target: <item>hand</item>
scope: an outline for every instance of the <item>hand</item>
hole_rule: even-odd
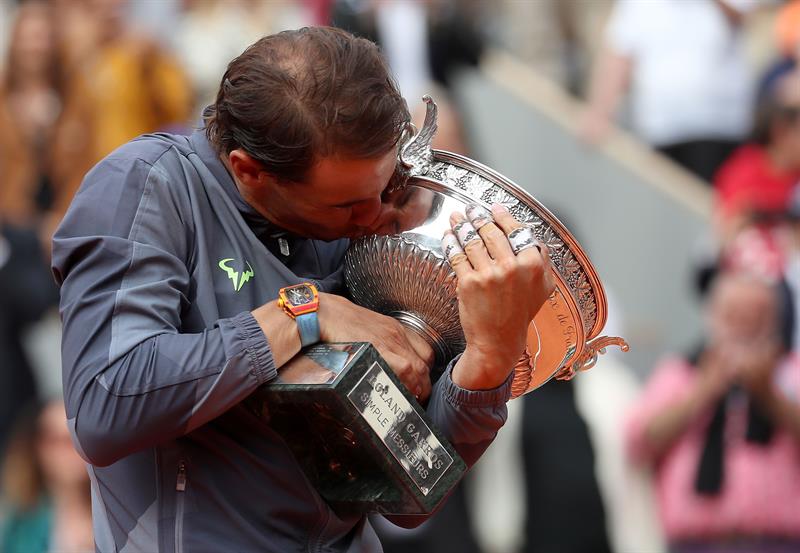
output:
[[[473,205],[467,210],[471,216],[471,222],[458,212],[451,215],[450,222],[453,229],[445,234],[443,247],[458,278],[457,291],[461,324],[466,340],[465,352],[453,370],[453,381],[465,389],[492,389],[503,383],[516,362],[524,351],[529,324],[555,288],[547,248],[543,245],[526,248],[515,255],[508,238],[510,232],[523,226],[502,206],[494,205],[491,214]],[[479,235],[469,234],[474,225]],[[464,251],[457,248],[459,242]]]
[[[729,347],[717,344],[706,348],[701,355],[698,361],[699,374],[694,392],[694,397],[699,410],[715,402],[728,392],[735,377],[733,369],[734,357]]]
[[[780,360],[782,349],[776,340],[759,340],[758,343],[740,346],[735,350],[736,360],[733,366],[735,377],[741,385],[755,396],[764,399],[769,399],[773,390],[772,383],[773,373]]]
[[[434,352],[424,339],[391,317],[385,316],[354,304],[345,298],[331,294],[321,293],[318,313],[322,342],[350,342],[354,341],[369,342],[374,346],[407,388],[417,397],[418,401],[423,402],[429,397],[431,389],[429,371],[434,359]]]

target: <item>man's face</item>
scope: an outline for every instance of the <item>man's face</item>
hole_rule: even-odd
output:
[[[709,321],[712,340],[728,344],[744,345],[758,342],[773,337],[777,331],[777,300],[771,287],[764,283],[742,276],[723,276],[721,281],[714,287],[709,308]]]
[[[252,195],[243,190],[247,200],[272,222],[285,229],[301,236],[324,240],[332,240],[340,238],[354,238],[373,233],[379,227],[388,206],[382,202],[382,196],[395,169],[397,161],[397,150],[393,149],[386,154],[375,158],[365,159],[342,158],[335,156],[322,158],[312,167],[303,183],[286,183],[268,179],[262,190]]]

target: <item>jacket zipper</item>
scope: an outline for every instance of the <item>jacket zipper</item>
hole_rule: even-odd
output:
[[[179,464],[176,486],[177,495],[176,500],[175,538],[175,553],[183,553],[183,527],[185,495],[185,491],[187,482],[185,461],[181,460]]]

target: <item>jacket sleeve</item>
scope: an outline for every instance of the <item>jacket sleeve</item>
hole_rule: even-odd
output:
[[[435,385],[426,411],[431,421],[456,450],[469,468],[473,466],[492,442],[507,419],[508,412],[506,403],[510,400],[513,370],[502,385],[492,390],[473,391],[464,389],[455,384],[451,377],[452,369],[459,358],[455,358]],[[425,516],[386,516],[388,520],[401,527],[410,528],[418,526],[433,514]]]
[[[68,420],[78,452],[91,464],[104,467],[134,452],[182,436],[225,412],[277,373],[264,333],[249,312],[216,321],[208,330],[193,334],[181,333],[180,313],[189,307],[187,299],[191,283],[186,261],[192,237],[192,224],[163,171],[139,159],[132,159],[123,152],[108,157],[89,173],[53,240],[53,272],[61,288],[63,386]]]

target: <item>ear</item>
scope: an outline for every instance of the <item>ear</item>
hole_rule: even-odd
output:
[[[234,176],[240,184],[250,190],[259,189],[269,185],[275,178],[265,172],[262,164],[242,149],[234,149],[228,155],[229,165]]]

